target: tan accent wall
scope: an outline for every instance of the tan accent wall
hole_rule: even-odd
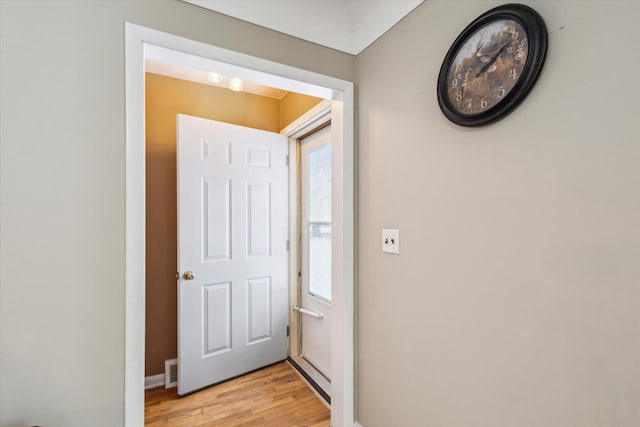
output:
[[[294,93],[287,94],[282,100],[196,83],[155,74],[146,73],[146,187],[147,193],[146,240],[146,331],[145,376],[164,372],[164,361],[177,357],[177,291],[175,278],[177,254],[176,146],[176,114],[186,114],[274,132],[278,131],[318,103],[321,99]],[[282,118],[285,114],[284,125]]]
[[[280,129],[283,129],[297,119],[302,114],[318,104],[323,99],[304,95],[298,93],[290,92],[282,98],[280,102]]]

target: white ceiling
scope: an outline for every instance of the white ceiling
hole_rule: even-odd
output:
[[[182,0],[189,3],[312,42],[355,55],[361,52],[416,7],[425,0]]]

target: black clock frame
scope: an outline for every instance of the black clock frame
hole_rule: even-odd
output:
[[[548,43],[547,27],[543,19],[536,11],[529,7],[521,4],[505,4],[490,10],[480,16],[467,26],[456,39],[446,55],[440,70],[437,86],[437,94],[438,102],[443,113],[451,121],[459,125],[468,127],[484,125],[504,117],[514,110],[523,100],[534,85],[541,71],[545,61]],[[509,19],[518,22],[526,32],[529,49],[524,67],[520,78],[512,89],[501,102],[483,112],[468,115],[457,112],[449,101],[447,93],[447,77],[452,64],[459,50],[471,35],[484,26],[496,20]]]

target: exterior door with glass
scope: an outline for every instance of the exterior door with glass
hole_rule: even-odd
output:
[[[301,221],[301,290],[300,294],[301,310],[301,357],[306,361],[329,382],[331,369],[331,292],[332,288],[331,277],[331,196],[332,154],[330,126],[325,128],[302,140],[300,149]]]

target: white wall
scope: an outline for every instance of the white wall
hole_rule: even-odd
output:
[[[0,353],[0,426],[44,425],[48,427],[117,426],[123,423],[124,393],[124,181],[125,100],[124,95],[124,22],[127,21],[347,80],[354,79],[354,57],[337,52],[176,1],[0,1],[1,184]]]
[[[358,419],[364,427],[411,426],[486,427],[636,427],[640,425],[640,139],[637,128],[640,115],[640,32],[640,1],[527,1],[545,18],[550,32],[547,62],[539,81],[523,104],[503,121],[478,129],[459,128],[443,118],[436,100],[436,79],[446,51],[459,32],[478,15],[501,2],[473,0],[444,1],[428,0],[356,59],[359,90],[359,219]],[[401,255],[395,256],[380,252],[380,228],[400,228]]]

